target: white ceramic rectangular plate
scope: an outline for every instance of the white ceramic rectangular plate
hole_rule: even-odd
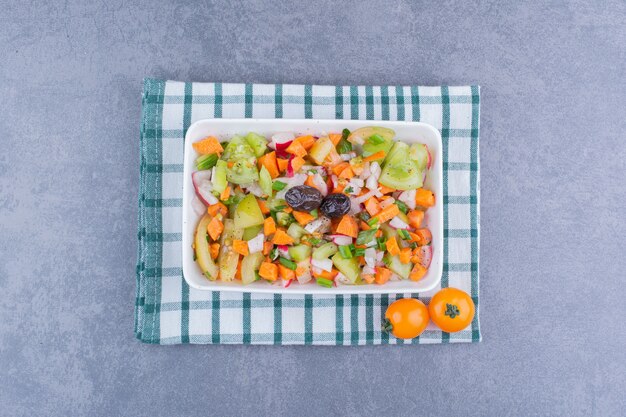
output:
[[[435,287],[441,279],[443,263],[443,232],[442,169],[442,145],[440,132],[430,125],[417,122],[304,119],[300,120],[278,119],[207,119],[192,123],[185,136],[184,161],[182,243],[183,275],[190,287],[202,290],[262,293],[335,295],[340,294],[371,294],[419,292],[427,291]],[[367,126],[381,126],[393,129],[396,133],[396,139],[409,143],[419,142],[427,145],[433,157],[433,161],[424,186],[434,192],[436,197],[436,204],[426,212],[425,225],[431,230],[432,236],[433,256],[429,270],[422,280],[415,282],[409,280],[391,281],[384,285],[346,285],[330,288],[321,287],[313,281],[306,284],[294,283],[286,288],[281,285],[258,281],[245,286],[238,281],[231,282],[209,281],[202,273],[193,259],[192,245],[195,228],[200,218],[193,209],[192,203],[195,193],[190,174],[195,170],[195,160],[197,156],[191,144],[207,136],[216,136],[221,142],[237,134],[242,135],[253,131],[268,137],[277,132],[292,132],[297,135],[302,134],[320,135],[324,133],[340,132],[345,128],[352,130]]]

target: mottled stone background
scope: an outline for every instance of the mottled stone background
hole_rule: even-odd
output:
[[[622,1],[470,1],[410,2],[260,1],[244,3],[149,1],[0,1],[0,416],[288,415],[380,415],[617,416],[626,414],[626,252],[624,241],[626,234],[626,3]],[[133,338],[140,94],[144,76],[193,81],[344,84],[478,84],[482,85],[481,143],[482,183],[481,242],[481,317],[484,343],[471,345],[375,347],[149,346]]]

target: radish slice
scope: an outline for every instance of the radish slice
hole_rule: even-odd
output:
[[[378,188],[378,180],[380,176],[382,171],[378,162],[372,162],[369,168],[370,174],[367,178],[366,181],[366,187],[371,190],[374,190]]]
[[[389,223],[390,226],[396,229],[408,229],[409,225],[402,220],[397,216],[394,216]]]
[[[197,171],[192,174],[192,182],[197,195],[202,202],[207,206],[216,204],[220,201],[212,194],[213,187],[210,179],[211,175],[211,171],[206,170],[204,171]]]
[[[260,234],[248,241],[248,245],[249,253],[251,253],[262,252],[264,244],[265,237],[264,234]]]
[[[194,196],[191,202],[192,207],[194,211],[197,215],[201,215],[205,213],[206,212],[206,208],[205,206],[197,196]]]
[[[363,203],[373,196],[377,194],[375,193],[379,193],[379,192],[377,188],[373,190],[371,190],[367,193],[363,195],[353,199],[352,200],[359,204]]]
[[[279,255],[287,259],[291,260],[291,258],[288,252],[289,247],[286,245],[278,245],[277,248]]]
[[[427,146],[427,145],[424,144],[424,146],[427,152],[427,169],[430,169],[432,165],[432,161],[433,159],[431,154]]]
[[[282,283],[284,288],[288,288],[291,284],[293,280],[291,279],[287,280],[282,280]]]
[[[319,260],[312,258],[311,263],[311,264],[314,268],[318,268],[324,271],[331,272],[333,264],[331,260],[327,259]]]
[[[421,253],[421,263],[426,269],[430,266],[432,259],[433,250],[431,245],[427,245],[429,246],[424,246],[420,247]]]
[[[352,244],[352,238],[349,236],[338,234],[332,234],[327,236],[337,245],[343,246]]]

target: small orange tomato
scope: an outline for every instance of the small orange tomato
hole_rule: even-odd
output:
[[[429,311],[432,321],[440,328],[444,331],[449,333],[461,331],[471,324],[475,314],[475,305],[469,294],[459,289],[458,288],[444,288],[434,295],[429,304]]]
[[[383,329],[392,333],[395,337],[403,339],[410,339],[419,336],[425,329],[429,321],[429,314],[428,309],[424,303],[419,300],[410,298],[408,299],[400,299],[392,303],[388,308],[385,314],[385,319],[383,323]]]

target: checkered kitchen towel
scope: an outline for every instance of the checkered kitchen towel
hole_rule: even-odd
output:
[[[388,304],[397,298],[405,296],[419,297],[426,301],[435,291],[421,294],[330,296],[223,293],[193,290],[184,282],[181,265],[181,214],[183,167],[183,145],[186,129],[195,121],[207,118],[302,118],[423,121],[441,130],[443,139],[444,191],[444,209],[445,243],[442,287],[453,286],[468,291],[478,307],[479,273],[479,87],[334,86],[191,83],[145,79],[141,128],[137,285],[135,313],[135,335],[144,342],[162,344],[192,343],[253,344],[311,344],[342,345],[471,342],[480,341],[478,313],[470,328],[460,333],[449,334],[430,327],[418,338],[405,342],[380,331],[381,320]]]

